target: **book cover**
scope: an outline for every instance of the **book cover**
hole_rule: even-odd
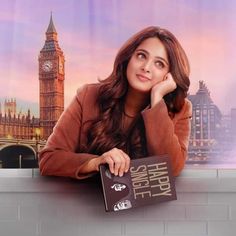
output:
[[[169,158],[166,154],[161,156],[154,156],[131,160],[130,167],[129,171],[122,176],[123,177],[116,176],[110,172],[108,165],[100,165],[100,174],[102,183],[105,206],[106,211],[118,211],[141,206],[155,203],[160,202],[168,201],[177,199],[176,194],[174,178],[172,174]]]

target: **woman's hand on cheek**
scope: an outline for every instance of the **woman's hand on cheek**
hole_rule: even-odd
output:
[[[172,73],[167,73],[162,81],[156,84],[152,87],[151,94],[151,107],[155,106],[165,95],[175,90],[177,86],[171,74]]]

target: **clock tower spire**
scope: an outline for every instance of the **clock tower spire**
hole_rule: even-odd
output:
[[[53,22],[52,15],[52,11],[51,13],[50,20],[48,28],[46,32],[46,36],[47,40],[53,40],[57,41],[57,33]]]
[[[40,126],[42,130],[42,138],[47,139],[51,133],[53,128],[60,116],[64,109],[64,81],[65,77],[64,68],[65,59],[62,51],[58,43],[57,32],[53,22],[52,14],[51,12],[50,21],[46,33],[46,39],[43,47],[40,52],[38,60],[39,64],[39,72],[40,106]]]

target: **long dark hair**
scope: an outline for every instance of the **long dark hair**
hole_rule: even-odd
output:
[[[91,122],[88,134],[87,147],[88,145],[89,152],[101,155],[105,152],[115,147],[122,149],[132,158],[136,158],[147,154],[145,142],[145,130],[141,115],[137,117],[132,128],[126,134],[122,130],[122,121],[124,102],[128,88],[128,84],[126,76],[126,71],[129,60],[138,46],[146,39],[156,37],[162,42],[166,49],[170,66],[170,72],[178,87],[172,92],[164,96],[164,100],[167,106],[169,113],[173,115],[181,110],[190,85],[189,76],[189,63],[186,54],[175,36],[167,30],[157,27],[148,27],[137,33],[128,40],[120,49],[115,59],[113,70],[109,77],[104,80],[100,81],[101,85],[97,99],[97,103],[99,107],[99,117]]]

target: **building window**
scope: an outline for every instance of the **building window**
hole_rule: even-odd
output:
[[[208,123],[208,117],[207,116],[203,116],[203,123]]]

